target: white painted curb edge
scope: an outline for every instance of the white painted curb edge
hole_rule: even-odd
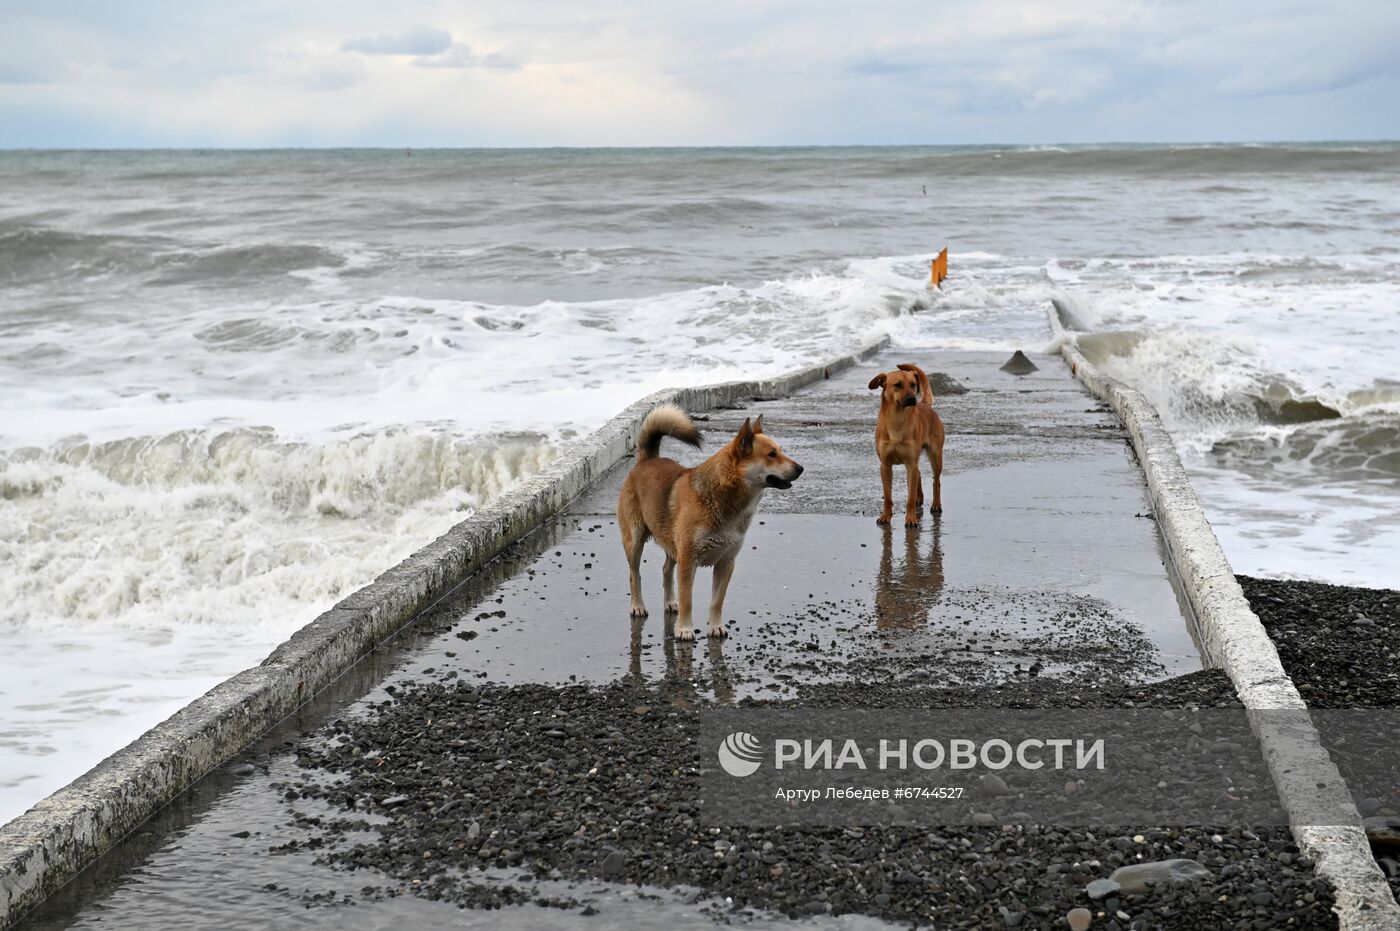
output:
[[[1226,670],[1249,714],[1283,803],[1292,811],[1338,810],[1352,804],[1348,788],[1314,730],[1300,737],[1296,726],[1284,734],[1265,711],[1307,707],[1281,664],[1277,650],[1244,595],[1193,490],[1173,442],[1157,412],[1141,392],[1101,373],[1084,357],[1052,307],[1048,315],[1055,340],[1075,376],[1114,410],[1127,428],[1145,478],[1162,540],[1195,619],[1205,656],[1212,666]],[[1358,817],[1355,826],[1319,826],[1295,822],[1290,826],[1300,849],[1314,861],[1316,872],[1333,886],[1341,931],[1400,931],[1400,907],[1372,853]]]

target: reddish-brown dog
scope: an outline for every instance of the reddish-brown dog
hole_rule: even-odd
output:
[[[927,453],[933,473],[933,502],[930,513],[941,513],[941,476],[945,435],[943,424],[933,407],[933,395],[927,376],[917,365],[905,363],[898,365],[897,370],[877,375],[869,384],[870,389],[881,389],[881,403],[876,430],[876,449],[880,460],[883,489],[883,507],[877,523],[886,524],[892,520],[892,470],[895,465],[905,465],[908,487],[904,526],[914,526],[920,523],[924,499],[919,464],[920,457]]]
[[[618,522],[630,569],[631,615],[643,618],[647,613],[641,591],[640,562],[645,541],[653,536],[667,554],[663,569],[666,613],[678,612],[674,637],[693,641],[692,596],[695,571],[698,566],[714,566],[707,635],[720,638],[728,634],[723,622],[723,602],[736,557],[766,488],[788,489],[804,470],[763,432],[762,418],[747,420],[729,443],[700,465],[690,469],[671,459],[658,457],[661,439],[668,435],[698,448],[702,437],[688,416],[673,404],[657,406],[644,420],[637,441],[637,462],[624,481],[618,504]],[[674,576],[678,568],[680,576],[679,601],[675,597]]]

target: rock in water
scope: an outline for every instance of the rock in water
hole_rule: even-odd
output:
[[[1090,329],[1079,320],[1069,302],[1058,298],[1052,298],[1051,302],[1061,323],[1066,329],[1081,331]]]
[[[1038,367],[1020,350],[1016,350],[1012,357],[1000,367],[1001,371],[1016,375],[1023,375],[1038,371]]]
[[[1211,878],[1212,874],[1210,870],[1196,861],[1187,859],[1172,859],[1130,865],[1119,868],[1111,874],[1110,879],[1118,884],[1125,894],[1142,894],[1149,890],[1149,881],[1161,885],[1195,882]]]
[[[943,372],[931,372],[927,374],[931,389],[936,397],[948,395],[958,395],[968,393],[969,389],[952,377]]]
[[[1400,817],[1382,816],[1365,817],[1362,822],[1368,839],[1373,847],[1380,849],[1400,849]]]

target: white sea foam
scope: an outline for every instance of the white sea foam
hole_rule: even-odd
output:
[[[473,442],[403,432],[367,434],[317,445],[281,443],[268,431],[231,429],[0,453],[0,623],[40,629],[92,626],[107,629],[198,624],[293,629],[352,588],[367,581],[551,458],[554,447],[535,438],[486,438]]]

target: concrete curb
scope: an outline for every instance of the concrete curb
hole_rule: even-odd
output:
[[[1280,796],[1292,817],[1291,831],[1301,850],[1314,860],[1316,871],[1333,886],[1341,931],[1400,931],[1400,907],[1375,859],[1356,814],[1356,825],[1326,826],[1302,823],[1299,812],[1356,811],[1346,784],[1313,728],[1296,726],[1301,715],[1268,715],[1277,710],[1305,711],[1307,706],[1283,668],[1273,642],[1250,607],[1200,505],[1171,438],[1154,407],[1141,392],[1101,373],[1086,359],[1052,307],[1049,313],[1052,332],[1073,374],[1116,412],[1127,428],[1145,477],[1162,539],[1194,618],[1207,662],[1227,672],[1249,714]],[[1279,726],[1283,718],[1292,726]]]
[[[690,410],[704,410],[739,402],[784,396],[866,359],[888,344],[887,337],[868,343],[855,353],[773,378],[659,391],[633,404],[536,475],[349,596],[293,634],[258,666],[233,676],[0,829],[0,929],[6,929],[190,785],[257,738],[331,682],[377,644],[457,585],[460,581],[559,511],[631,451],[643,416],[659,403],[672,402]]]

